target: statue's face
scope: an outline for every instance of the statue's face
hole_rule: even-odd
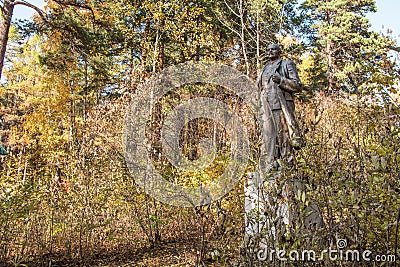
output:
[[[281,51],[279,47],[280,46],[274,45],[269,45],[267,49],[267,55],[270,60],[274,60],[279,58]]]

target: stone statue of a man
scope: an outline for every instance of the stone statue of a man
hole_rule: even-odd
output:
[[[274,138],[271,155],[268,159],[261,150],[260,166],[263,173],[267,172],[272,169],[278,169],[281,165],[293,163],[293,149],[300,148],[304,142],[301,136],[297,120],[295,116],[294,93],[300,91],[302,86],[295,63],[290,60],[284,60],[280,58],[281,52],[279,45],[275,44],[270,44],[267,49],[268,61],[262,70],[258,78],[257,84],[259,89],[262,108],[262,113],[266,114],[272,118],[273,124],[263,124],[262,130],[263,138]]]

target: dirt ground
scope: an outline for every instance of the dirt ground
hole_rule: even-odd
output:
[[[232,260],[219,258],[213,259],[209,256],[205,256],[203,261],[199,261],[200,256],[200,252],[193,248],[188,247],[186,243],[179,243],[171,242],[159,245],[155,247],[131,248],[122,248],[118,251],[114,251],[109,253],[105,252],[99,252],[98,254],[79,260],[68,260],[56,255],[47,255],[31,262],[21,264],[18,266],[27,266],[60,267],[64,266],[68,267],[77,266],[116,267],[142,267],[146,266],[153,267],[182,267],[180,266],[214,267],[231,266]]]

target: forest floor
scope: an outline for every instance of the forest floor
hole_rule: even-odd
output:
[[[69,260],[55,255],[49,256],[50,255],[45,256],[40,259],[27,263],[19,265],[22,266],[35,266],[58,267],[65,266],[69,267],[76,266],[116,267],[148,267],[165,266],[172,267],[195,266],[214,267],[231,266],[230,261],[219,259],[215,261],[210,258],[205,259],[201,263],[196,265],[199,259],[199,251],[188,244],[182,243],[171,242],[162,244],[155,247],[131,248],[122,248],[118,251],[108,252],[102,252],[80,260]]]

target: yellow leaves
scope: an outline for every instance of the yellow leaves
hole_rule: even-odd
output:
[[[304,190],[298,189],[295,195],[295,198],[299,201],[304,202],[302,203],[306,203],[306,192]]]
[[[42,52],[42,39],[35,34],[25,46],[22,53],[13,58],[11,69],[5,72],[6,77],[8,81],[8,90],[14,94],[18,99],[18,104],[16,109],[9,112],[19,115],[14,120],[19,122],[12,127],[9,139],[10,144],[17,146],[32,145],[38,146],[42,148],[44,154],[51,154],[54,152],[64,150],[65,145],[70,141],[69,131],[71,118],[69,118],[70,108],[71,90],[63,78],[60,74],[47,72],[39,63],[39,56]]]
[[[16,24],[11,24],[10,27],[9,31],[9,35],[8,36],[10,41],[14,39],[15,39],[19,38],[18,33],[18,27],[17,29]]]
[[[307,54],[302,57],[302,60],[300,64],[298,64],[299,76],[302,82],[306,87],[312,84],[314,78],[311,71],[310,70],[315,67],[315,65],[314,58],[309,54]]]
[[[44,11],[50,11],[50,10],[59,8],[59,4],[57,4],[57,2],[49,0],[48,0],[45,6],[44,7]]]
[[[292,36],[289,34],[287,34],[284,36],[277,34],[277,38],[279,43],[283,45],[283,49],[286,49],[291,46],[297,43],[298,42],[297,38]]]

